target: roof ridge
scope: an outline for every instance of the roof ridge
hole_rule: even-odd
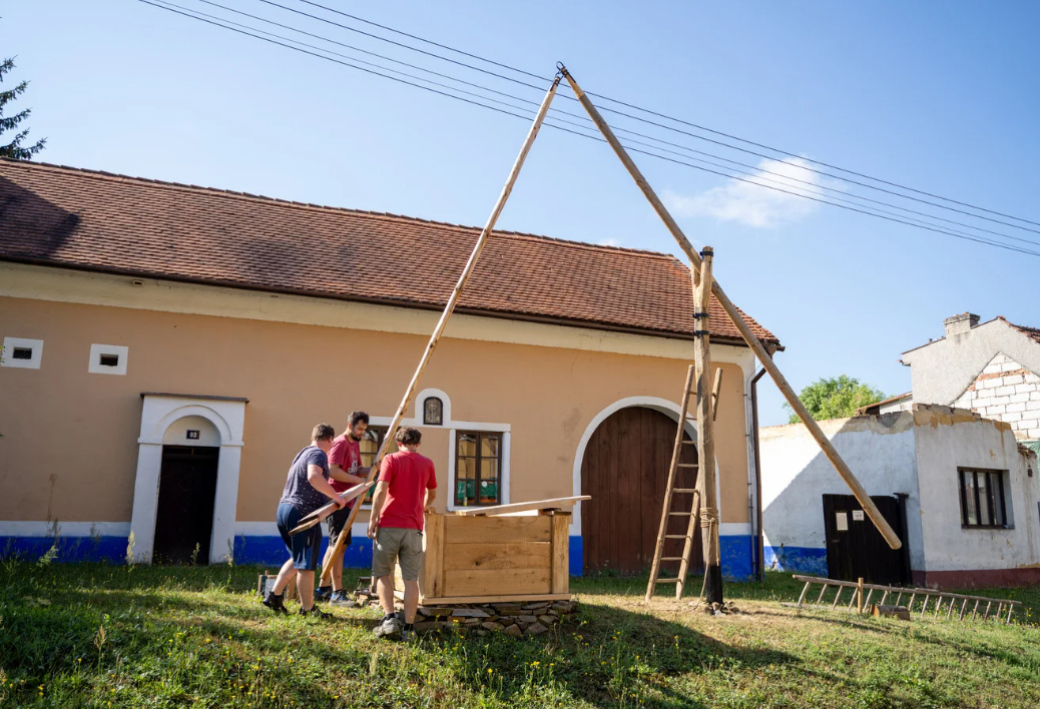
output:
[[[261,201],[296,208],[350,214],[366,218],[399,220],[411,223],[421,223],[468,232],[480,232],[482,227],[441,221],[399,214],[297,201],[223,188],[205,186],[116,173],[103,170],[84,168],[46,162],[35,162],[0,158],[0,162],[19,168],[30,168],[81,173],[94,178],[121,182],[128,181],[150,186],[206,193],[229,198]],[[644,257],[670,259],[682,264],[674,255],[653,250],[592,243],[518,231],[494,229],[491,236],[506,236],[521,239],[551,242],[563,246],[618,253]]]

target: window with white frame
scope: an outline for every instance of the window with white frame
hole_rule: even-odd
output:
[[[374,461],[380,447],[388,431],[388,426],[369,425],[359,444],[362,467],[370,467]],[[370,506],[375,488],[374,486],[367,491],[362,501],[363,507]],[[395,441],[391,441],[387,451],[387,455],[398,450]]]
[[[42,358],[43,340],[13,337],[5,337],[3,341],[3,348],[0,354],[0,366],[12,368],[35,369],[40,369]]]
[[[90,350],[90,356],[88,364],[88,372],[99,374],[126,375],[127,370],[128,347],[124,346],[97,344],[92,344]]]
[[[501,504],[502,498],[501,494],[503,453],[503,433],[496,431],[457,431],[455,435],[455,488],[452,492],[454,506],[459,507]]]

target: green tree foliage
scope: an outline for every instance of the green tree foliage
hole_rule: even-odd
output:
[[[27,108],[11,115],[5,115],[7,104],[13,101],[26,91],[29,83],[24,80],[9,90],[0,91],[0,134],[15,132],[13,139],[8,144],[0,144],[0,157],[10,158],[20,160],[29,160],[44,148],[47,139],[42,139],[31,145],[23,145],[29,133],[29,129],[20,126],[29,116],[32,110]],[[15,67],[14,60],[9,58],[0,63],[0,84],[4,79],[5,75],[9,74]]]
[[[821,379],[807,386],[801,391],[799,398],[815,420],[851,417],[857,408],[878,402],[886,398],[881,391],[846,375],[842,375],[836,378]],[[801,420],[792,412],[789,423],[797,423]],[[786,403],[784,408],[791,409]]]

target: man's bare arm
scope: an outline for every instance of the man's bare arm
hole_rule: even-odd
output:
[[[436,488],[427,488],[426,492],[424,508],[425,512],[433,512],[433,505],[436,498]]]
[[[361,477],[352,474],[347,471],[341,466],[337,464],[333,464],[330,468],[330,477],[340,482],[349,483],[356,485],[367,482],[366,477]],[[367,469],[365,469],[367,475]]]
[[[325,478],[323,472],[323,468],[315,464],[309,464],[307,476],[309,483],[317,490],[331,499],[341,508],[345,505],[339,495],[332,487]]]
[[[372,508],[370,515],[368,534],[369,538],[374,538],[378,528],[380,515],[389,485],[386,481],[381,481],[377,483],[372,503]]]

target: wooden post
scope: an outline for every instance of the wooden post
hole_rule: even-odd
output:
[[[857,609],[859,614],[862,614],[864,609],[864,599],[863,595],[864,581],[863,577],[859,577],[857,584]]]
[[[719,529],[717,492],[715,484],[715,465],[711,387],[711,364],[709,326],[709,304],[712,282],[713,248],[706,246],[701,253],[699,282],[695,290],[694,314],[695,324],[695,357],[697,404],[696,414],[697,424],[699,473],[697,483],[701,501],[700,515],[705,565],[705,572],[702,595],[707,603],[723,603],[723,591],[718,534]]]
[[[425,370],[480,256],[505,205],[552,102],[561,79],[558,74],[546,94],[501,192],[483,230],[478,238],[467,262],[433,332],[373,462],[367,480],[372,482],[378,473],[378,466],[384,457],[400,423],[412,401],[419,382]],[[322,571],[322,584],[329,577],[335,560],[342,554],[344,541],[347,535],[343,534],[339,538],[331,556],[328,568]],[[362,505],[355,504],[344,527],[349,530]],[[335,505],[326,505],[331,508],[325,516],[335,510]]]
[[[711,287],[716,300],[729,316],[747,344],[773,379],[789,404],[802,421],[825,455],[852,491],[857,500],[892,549],[900,549],[902,544],[898,536],[881,514],[865,490],[802,403],[773,361],[767,350],[752,332],[740,312],[724,292],[717,282],[713,282]],[[567,70],[560,64],[559,69],[570,85],[575,95],[673,236],[691,263],[695,272],[700,265],[700,259],[691,244],[598,111]]]

